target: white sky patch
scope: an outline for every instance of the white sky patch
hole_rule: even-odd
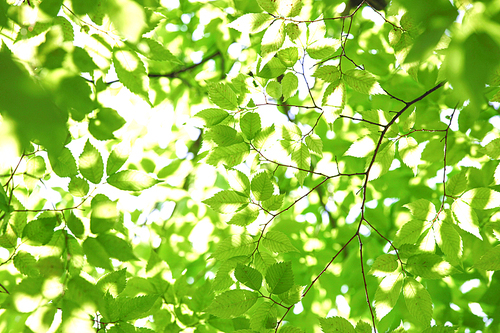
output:
[[[371,235],[371,231],[368,227],[363,224],[362,226],[361,224],[360,230],[360,234],[366,237],[370,236]]]
[[[365,6],[362,10],[362,17],[366,19],[372,20],[375,24],[375,25],[380,26],[384,24],[385,22],[385,20],[369,6]]]
[[[473,280],[469,280],[462,284],[462,285],[460,288],[461,292],[465,294],[474,288],[477,288],[480,284],[480,280],[478,279],[471,279]]]
[[[349,317],[350,309],[350,307],[347,301],[343,295],[337,295],[336,300],[336,304],[339,312],[342,317]]]
[[[360,214],[361,212],[361,203],[358,203],[353,206],[350,209],[349,213],[346,218],[346,222],[347,224],[351,224],[354,223]]]
[[[302,303],[303,302],[298,302],[300,303],[296,303],[294,307],[293,312],[295,314],[300,314],[304,309]]]

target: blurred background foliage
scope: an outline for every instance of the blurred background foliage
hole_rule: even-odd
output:
[[[320,318],[339,316],[357,322],[376,323],[377,332],[498,332],[500,328],[498,245],[500,238],[499,191],[500,3],[495,0],[392,0],[379,14],[365,4],[344,14],[345,1],[280,1],[300,7],[295,15],[284,17],[277,13],[265,22],[289,23],[280,46],[266,26],[250,34],[234,22],[245,14],[270,12],[279,1],[267,0],[93,0],[0,0],[0,285],[0,332],[230,332],[273,331],[279,319],[281,332],[320,332]],[[251,264],[240,257],[217,258],[222,240],[245,234],[260,238],[265,228],[286,234],[294,251],[263,251],[269,262],[291,262],[295,286],[307,286],[325,270],[303,299],[287,309],[279,306],[268,327],[254,322],[263,296],[247,314],[223,317],[205,311],[223,290],[245,288],[233,271],[238,264]],[[455,271],[429,280],[414,270],[404,276],[415,276],[432,297],[432,322],[418,320],[402,296],[387,301],[392,309],[380,317],[380,305],[373,303],[383,276],[368,274],[378,256],[394,252],[388,241],[399,240],[402,263],[416,250],[444,256]],[[274,194],[283,194],[280,214],[265,212],[253,189],[250,206],[260,212],[248,213],[249,223],[227,224],[231,216],[220,214],[201,202],[222,190],[237,190],[230,172],[243,160],[239,168],[250,177],[264,171],[271,175]],[[431,220],[452,223],[459,237],[460,259],[454,263],[434,235],[434,225],[417,231],[410,245],[401,240],[402,225],[415,218],[406,205],[423,198],[437,207]],[[251,142],[240,125],[245,114],[258,113],[262,129],[275,127],[259,139],[277,144],[277,149],[254,146],[232,164],[212,152],[228,143]],[[370,152],[363,149],[376,143],[385,124],[404,108],[409,108],[383,133],[392,150],[381,163],[387,174],[366,181]],[[490,196],[483,205],[457,199],[463,192],[486,187]],[[336,49],[314,48],[315,38],[336,40]],[[221,123],[238,130],[234,137],[209,129]],[[229,116],[198,113],[216,105],[229,110]],[[309,157],[297,161],[293,143],[302,143]],[[336,67],[331,77],[315,72],[320,65]],[[237,97],[235,109],[223,105],[228,95]],[[366,79],[348,78],[362,70],[372,74]],[[296,46],[297,55],[274,52]],[[355,332],[371,332],[371,327],[358,324]],[[341,102],[333,107],[328,103],[329,93]],[[409,158],[402,145],[407,137],[411,149]],[[295,77],[299,87],[290,88]]]

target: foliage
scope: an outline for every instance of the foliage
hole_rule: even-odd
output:
[[[385,7],[384,1],[245,0],[51,0],[0,0],[0,248],[0,331],[5,332],[350,332],[498,332],[500,328],[500,168],[499,108],[500,97],[500,7],[495,0],[393,0]]]

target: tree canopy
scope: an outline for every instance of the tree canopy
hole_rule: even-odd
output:
[[[0,0],[0,332],[154,332],[407,333],[500,332],[500,4],[494,0],[375,0],[357,1],[327,0]]]

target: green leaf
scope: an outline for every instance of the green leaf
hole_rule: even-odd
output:
[[[113,133],[125,125],[126,121],[113,109],[109,108],[101,108],[97,113],[95,117],[89,120],[89,131],[96,139],[101,140],[108,140],[116,138]]]
[[[266,143],[270,142],[273,143],[273,137],[276,133],[275,132],[274,124],[269,127],[267,127],[263,129],[257,134],[253,140],[253,144],[256,148],[261,149],[265,147]]]
[[[288,67],[293,67],[298,60],[299,56],[297,47],[287,47],[289,48],[281,49],[277,54],[278,58]]]
[[[206,127],[211,127],[219,124],[223,121],[228,117],[229,117],[229,113],[226,111],[221,109],[213,108],[209,108],[201,111],[195,114],[194,116],[203,119],[204,122]]]
[[[88,263],[94,266],[106,269],[112,272],[113,268],[110,258],[104,247],[102,245],[96,238],[91,237],[87,237],[85,241],[84,241],[82,245],[83,251],[87,258]]]
[[[476,213],[469,205],[462,201],[463,200],[458,199],[453,202],[451,209],[453,213],[453,217],[455,221],[457,221],[460,228],[472,234],[482,240],[483,239],[479,231],[479,222],[478,217]]]
[[[309,151],[306,145],[302,143],[298,144],[298,149],[293,150],[291,157],[292,160],[298,168],[303,170],[296,170],[296,176],[299,184],[302,186],[304,185],[304,180],[308,173],[306,170],[309,170],[310,166],[311,159]]]
[[[90,228],[92,233],[97,234],[107,231],[115,226],[119,219],[119,212],[117,208],[117,201],[112,201],[107,197],[102,194],[98,194],[91,200],[91,207]]]
[[[131,0],[112,0],[104,2],[106,12],[114,26],[124,37],[133,43],[137,42],[141,37],[143,29],[147,28],[146,17],[143,6]],[[133,16],[133,20],[129,19]]]
[[[377,257],[371,268],[369,273],[375,276],[384,276],[388,273],[394,272],[398,267],[398,265],[397,256],[390,254],[384,254],[382,255]]]
[[[423,333],[453,333],[457,332],[456,327],[445,326],[437,325],[435,326],[426,328],[426,329],[421,332]]]
[[[282,326],[279,331],[279,333],[303,333],[305,332],[301,329],[293,326],[287,325],[286,326]]]
[[[235,166],[243,162],[244,158],[249,154],[250,150],[250,146],[245,142],[241,142],[225,147],[215,147],[211,152],[206,161],[206,163],[210,165],[217,166],[221,162],[225,164],[226,166],[231,167]]]
[[[255,303],[259,297],[257,293],[246,290],[229,290],[215,297],[214,301],[210,305],[205,311],[218,317],[227,319],[237,317],[247,312]]]
[[[288,305],[292,305],[297,303],[301,301],[304,287],[298,285],[294,285],[291,289],[283,293],[277,295],[283,302],[284,303]]]
[[[274,186],[272,182],[268,173],[266,172],[261,172],[256,175],[252,178],[251,185],[251,189],[254,196],[257,201],[261,201],[268,200],[272,195],[274,191]]]
[[[373,164],[370,170],[368,180],[374,180],[380,177],[389,171],[391,165],[394,159],[395,153],[395,146],[392,142],[388,142],[385,146],[383,144],[378,151]]]
[[[258,306],[252,314],[250,321],[250,326],[252,330],[260,332],[267,329],[271,329],[276,327],[277,321],[277,315],[276,304],[266,301]]]
[[[274,17],[268,14],[264,13],[249,13],[241,16],[237,19],[229,24],[228,26],[238,31],[246,33],[257,33],[267,28],[271,23],[274,19]]]
[[[493,248],[489,250],[484,254],[480,257],[480,258],[474,265],[475,268],[482,269],[490,271],[500,270],[500,245],[498,245]]]
[[[285,195],[286,194],[280,194],[278,195],[273,195],[268,199],[262,202],[261,203],[262,207],[267,210],[270,211],[274,211],[278,210],[282,207]]]
[[[401,138],[398,142],[399,153],[404,164],[411,168],[414,174],[417,175],[418,169],[418,165],[420,164],[422,152],[424,147],[419,145],[417,141],[414,138],[407,136]]]
[[[272,294],[280,294],[286,292],[292,288],[294,284],[294,279],[293,272],[291,266],[291,262],[289,261],[287,262],[281,262],[274,264],[267,269],[265,276],[266,281],[268,288],[268,292]]]
[[[451,196],[457,196],[463,193],[467,188],[468,181],[467,179],[465,170],[463,170],[459,173],[454,175],[447,181],[446,186],[446,194],[450,195]]]
[[[154,178],[143,172],[135,170],[124,170],[113,174],[107,178],[107,183],[121,190],[132,191],[141,191],[149,188],[161,182],[161,181]]]
[[[496,138],[488,143],[485,147],[486,154],[492,159],[496,160],[500,158],[500,138]]]
[[[259,71],[258,71],[256,75],[263,78],[267,79],[271,79],[276,78],[281,75],[285,73],[286,69],[286,66],[277,58],[273,57],[266,65]],[[284,86],[283,89],[284,91]]]
[[[47,0],[42,2],[39,6],[40,9],[50,16],[56,16],[59,11],[61,7],[63,1],[61,0]]]
[[[490,209],[500,207],[500,193],[491,189],[487,188],[476,188],[466,192],[461,196],[461,200],[462,200],[468,204],[473,208],[480,209]]]
[[[267,29],[262,39],[261,46],[261,54],[264,56],[268,54],[271,54],[279,50],[282,46],[285,40],[285,20],[275,20]]]
[[[211,255],[211,257],[217,260],[226,260],[234,257],[241,256],[248,256],[253,253],[255,247],[255,243],[252,237],[242,234],[232,236],[221,241],[218,245],[216,249]]]
[[[374,299],[375,303],[375,310],[377,318],[380,320],[384,317],[393,309],[396,304],[402,289],[403,283],[403,274],[389,274],[381,281],[375,293]]]
[[[252,289],[256,291],[260,289],[262,285],[262,281],[263,277],[259,271],[251,267],[241,264],[237,264],[234,274],[236,279],[243,284]]]
[[[46,171],[46,166],[44,158],[41,156],[36,156],[27,161],[26,170],[23,178],[28,188],[32,188],[38,183],[39,179],[43,177]]]
[[[356,325],[355,330],[356,333],[370,333],[372,332],[372,328],[371,325],[361,320],[359,320]]]
[[[130,147],[124,144],[121,144],[114,147],[109,156],[107,161],[106,168],[106,174],[111,175],[118,171],[124,164],[127,160],[130,149]]]
[[[27,252],[20,251],[13,257],[13,262],[14,266],[21,274],[33,277],[36,277],[40,275],[40,273],[37,265],[37,261],[34,256]]]
[[[432,302],[431,297],[429,293],[423,285],[412,278],[407,277],[405,280],[403,288],[403,293],[406,305],[408,310],[413,317],[419,322],[427,326],[429,325],[431,320],[433,311],[432,308]]]
[[[285,31],[286,33],[292,41],[296,40],[301,35],[301,31],[299,27],[296,23],[288,23],[285,27]]]
[[[223,262],[219,267],[216,273],[216,275],[213,281],[212,287],[214,291],[225,290],[232,286],[235,282],[230,275],[231,271],[233,271],[238,263],[243,263],[247,261],[247,257],[242,256],[238,256],[229,259]]]
[[[279,5],[279,2],[272,0],[257,0],[258,5],[265,11],[272,14],[276,13]]]
[[[445,255],[447,259],[452,265],[459,266],[461,262],[463,244],[460,235],[456,229],[455,225],[447,221],[442,221],[437,225],[439,229],[437,230],[436,235],[436,241],[438,245]]]
[[[269,231],[262,237],[262,245],[269,250],[275,253],[299,252],[291,243],[287,235],[279,231]]]
[[[340,78],[340,73],[337,66],[327,65],[323,65],[325,66],[318,67],[312,76],[318,78],[319,78],[327,82],[337,82]]]
[[[148,93],[149,85],[149,79],[147,75],[145,67],[142,61],[135,52],[129,49],[123,49],[115,48],[113,52],[113,62],[119,81],[131,92],[143,98],[147,102],[149,103],[149,97]]]
[[[83,151],[79,158],[79,169],[81,173],[86,179],[95,184],[101,183],[100,182],[104,173],[104,166],[102,158],[98,150],[87,140]]]
[[[72,211],[70,211],[68,217],[66,218],[66,222],[68,227],[75,237],[80,238],[82,238],[83,234],[84,234],[85,228],[81,220],[77,217],[75,215]]]
[[[243,196],[237,192],[230,190],[225,190],[217,193],[213,196],[202,201],[216,211],[224,214],[229,213],[233,213],[241,209],[243,205],[248,204],[248,197]]]
[[[26,226],[23,231],[23,237],[25,237],[36,244],[44,245],[48,243],[51,239],[54,234],[54,229],[57,223],[57,217],[43,217],[30,221]]]
[[[248,112],[241,118],[240,125],[242,131],[245,136],[248,140],[252,140],[261,130],[261,121],[260,117],[258,113],[250,112]]]
[[[407,208],[410,210],[413,217],[420,220],[424,220],[428,221],[434,219],[436,215],[436,210],[434,204],[433,204],[429,201],[424,199],[420,199],[414,202],[402,206]]]
[[[120,310],[119,319],[124,320],[133,320],[146,317],[149,310],[152,308],[159,296],[157,295],[143,295],[145,296],[129,297],[117,297],[117,306]]]
[[[346,102],[346,88],[344,82],[340,81],[329,84],[325,90],[322,100],[324,116],[327,123],[333,123],[338,117],[342,112],[345,106]]]
[[[126,267],[122,269],[117,271],[111,272],[105,275],[100,278],[96,285],[98,289],[100,289],[104,294],[109,293],[115,297],[119,294],[125,289],[126,285],[126,276],[127,272]]]
[[[341,41],[336,39],[330,38],[323,38],[318,41],[307,47],[307,53],[311,58],[320,60],[328,58],[333,56],[337,50],[341,45]]]
[[[305,142],[309,150],[320,157],[324,156],[323,155],[323,144],[322,139],[318,136],[314,134],[305,137]]]
[[[213,127],[206,133],[205,138],[213,140],[219,147],[225,147],[229,146],[243,142],[243,138],[241,136],[234,128],[224,125],[217,125]]]
[[[218,106],[223,109],[230,110],[236,110],[238,107],[237,97],[234,91],[227,85],[223,83],[213,83],[208,88],[208,94],[211,101]]]
[[[89,185],[87,181],[79,177],[73,177],[70,182],[68,186],[68,191],[74,196],[79,197],[83,197],[88,194],[89,189]]]
[[[227,171],[228,175],[228,181],[231,187],[234,191],[243,193],[247,195],[251,194],[250,193],[250,182],[247,176],[242,172],[238,170],[234,169]]]
[[[90,73],[94,70],[99,68],[98,67],[85,49],[78,47],[74,47],[72,54],[71,54],[73,62],[78,68],[81,72],[85,72]]]
[[[76,166],[76,162],[71,152],[68,148],[63,147],[59,154],[55,154],[49,150],[48,154],[49,160],[54,173],[60,177],[70,177],[75,176],[79,173]]]
[[[345,72],[343,77],[348,85],[353,89],[358,92],[365,94],[384,94],[384,92],[381,88],[376,79],[372,74],[368,72],[355,69],[352,69]]]
[[[440,279],[453,273],[453,267],[447,262],[437,255],[429,253],[425,253],[423,254],[418,254],[413,256],[408,259],[406,268],[410,272],[415,275],[425,278],[430,279]]]
[[[98,242],[100,242],[103,247],[109,255],[110,257],[115,258],[123,262],[133,260],[138,260],[134,254],[130,245],[127,241],[116,236],[112,234],[106,233],[101,233],[96,238]]]
[[[322,331],[325,333],[334,333],[338,332],[347,333],[355,333],[354,327],[347,319],[340,317],[331,317],[327,318],[321,318],[319,319]]]
[[[61,16],[56,16],[54,19],[54,25],[58,25],[60,26],[62,31],[63,39],[65,41],[73,42],[74,38],[74,33],[72,24],[65,17]],[[55,10],[57,10],[56,15],[58,11],[59,13],[61,3],[63,3],[59,0],[51,0],[48,2],[55,1],[57,4]]]
[[[267,85],[266,88],[266,92],[268,95],[276,100],[280,100],[279,99],[282,95],[282,85],[276,81],[274,80],[270,80]]]
[[[296,75],[290,72],[289,72],[284,75],[284,76],[281,82],[283,100],[286,101],[286,100],[294,95],[298,89],[298,79]]]
[[[147,52],[140,52],[152,60],[159,61],[168,61],[172,63],[182,65],[182,62],[173,55],[165,46],[161,44],[157,41],[149,38],[142,38],[142,40],[147,46]]]
[[[398,232],[394,241],[394,246],[399,247],[404,244],[415,244],[419,238],[423,231],[424,227],[424,220],[410,220],[402,226]]]
[[[256,208],[249,206],[248,206],[233,215],[229,221],[227,221],[227,224],[229,224],[241,226],[246,226],[252,223],[258,218],[259,214],[259,210]]]

